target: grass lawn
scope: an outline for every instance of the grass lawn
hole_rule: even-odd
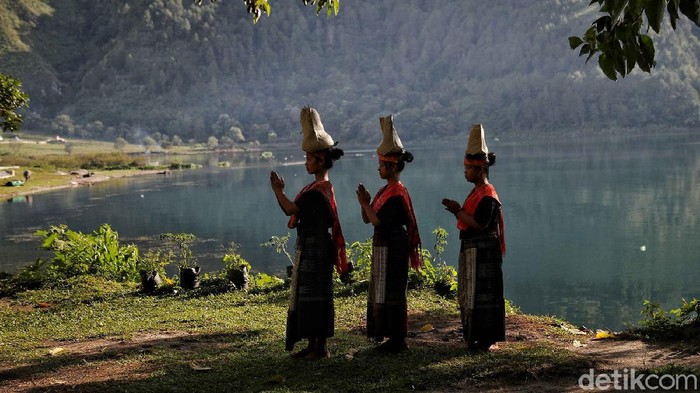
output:
[[[283,349],[288,291],[284,290],[262,294],[251,294],[237,291],[218,294],[194,292],[150,296],[140,295],[134,284],[122,285],[89,278],[75,280],[71,289],[34,290],[21,293],[12,299],[0,299],[0,382],[0,390],[21,391],[22,383],[31,380],[41,386],[76,391],[190,392],[195,391],[398,391],[448,389],[452,386],[477,385],[481,383],[520,384],[534,378],[555,378],[583,373],[588,363],[583,358],[563,348],[543,342],[521,342],[505,345],[490,353],[475,354],[467,351],[460,338],[456,301],[437,296],[431,291],[409,291],[410,325],[409,351],[396,355],[379,353],[365,337],[366,294],[336,296],[336,335],[328,341],[332,358],[313,362],[290,358]],[[535,323],[555,327],[552,317]],[[565,331],[551,327],[551,334],[567,335]]]

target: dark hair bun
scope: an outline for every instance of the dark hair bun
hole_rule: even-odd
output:
[[[330,158],[330,159],[334,161],[339,159],[344,155],[344,151],[343,150],[338,148],[333,147],[328,150],[328,154]]]
[[[489,153],[488,154],[488,158],[489,166],[491,166],[495,164],[496,162],[496,154],[492,152],[491,152]]]
[[[400,159],[405,162],[412,162],[414,158],[413,154],[410,152],[406,151],[402,153]]]

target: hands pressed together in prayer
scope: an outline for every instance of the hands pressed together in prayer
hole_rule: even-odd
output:
[[[361,206],[365,206],[370,204],[371,196],[362,183],[361,182],[358,186],[358,187],[356,192],[358,200]]]
[[[449,199],[444,198],[446,199],[442,199],[442,203],[445,207],[446,210],[455,215],[461,210],[461,205],[456,201]]]
[[[275,171],[271,171],[270,174],[270,178],[271,188],[276,192],[283,191],[285,186],[284,179],[284,178],[279,176]]]

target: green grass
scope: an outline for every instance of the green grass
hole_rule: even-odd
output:
[[[283,349],[288,291],[284,290],[262,294],[236,292],[208,295],[204,291],[150,296],[139,295],[135,284],[115,284],[92,278],[75,279],[67,288],[34,290],[19,293],[9,303],[0,303],[0,376],[10,379],[40,378],[57,370],[118,364],[140,370],[139,377],[81,385],[80,390],[172,392],[200,391],[205,388],[212,391],[401,391],[443,388],[466,381],[497,381],[517,384],[531,379],[581,374],[587,364],[567,350],[546,344],[526,343],[513,344],[493,353],[472,354],[461,343],[437,341],[426,345],[413,345],[409,351],[398,355],[389,355],[376,352],[363,334],[366,294],[336,297],[336,334],[329,342],[332,358],[316,362],[308,362],[291,359]],[[409,303],[412,317],[427,321],[458,320],[456,301],[442,298],[429,291],[409,291]],[[56,347],[69,347],[72,343],[94,339],[128,340],[146,336],[153,338],[130,345],[112,345],[107,349],[78,354],[66,351],[56,356],[48,356],[49,349]],[[193,365],[211,367],[210,371],[195,371]],[[47,308],[35,308],[31,306],[46,302],[52,305]]]

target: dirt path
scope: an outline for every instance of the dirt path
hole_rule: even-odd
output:
[[[197,352],[197,345],[217,345],[211,342],[194,342],[188,333],[180,331],[164,331],[137,335],[129,340],[102,338],[72,342],[45,342],[43,346],[47,352],[58,349],[61,353],[83,361],[69,364],[53,372],[32,372],[33,365],[0,366],[0,392],[73,391],[76,386],[89,386],[93,383],[126,380],[137,380],[149,378],[156,370],[154,365],[131,357],[127,360],[123,358],[124,354],[154,350],[163,345],[174,346]],[[543,342],[566,349],[586,358],[597,373],[634,368],[641,369],[666,365],[670,363],[700,369],[700,353],[678,349],[677,344],[651,344],[636,340],[596,339],[593,333],[563,335],[554,333],[556,326],[541,323],[525,316],[516,315],[507,317],[507,340],[492,347],[491,351],[501,351],[528,342]],[[476,382],[471,380],[458,383],[437,392],[477,391],[486,392],[581,392],[575,377],[539,378],[533,373],[532,381],[514,386],[498,381]],[[409,346],[429,346],[436,343],[463,346],[459,322],[455,320],[431,321],[433,329],[427,332],[419,331],[427,322],[413,319],[409,327],[410,335]]]
[[[670,363],[700,370],[700,353],[696,350],[679,349],[677,343],[662,343],[656,344],[644,342],[640,340],[606,339],[596,339],[595,332],[571,331],[570,336],[553,333],[557,325],[549,325],[534,321],[526,315],[507,316],[506,341],[491,347],[491,351],[503,350],[523,342],[545,342],[568,350],[587,359],[597,374],[611,372],[615,370],[634,369],[638,370],[664,366]],[[580,392],[585,391],[578,386],[578,379],[569,377],[557,379],[547,378],[539,381],[535,374],[532,381],[522,385],[512,386],[497,382],[491,382],[475,385],[469,382],[464,383],[454,390],[444,390],[444,392],[461,391],[502,392]],[[423,335],[417,340],[419,345],[428,345],[432,342],[441,341],[451,341],[460,346],[461,327],[458,321],[447,321],[434,326],[435,330],[428,335]]]

